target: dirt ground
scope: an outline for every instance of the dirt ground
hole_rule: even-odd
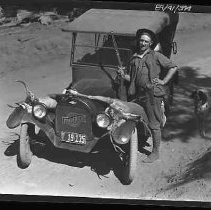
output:
[[[206,88],[211,92],[211,15],[199,14],[182,14],[175,39],[178,47],[178,54],[171,57],[181,67],[180,82],[176,89],[174,105],[171,114],[168,119],[166,128],[168,136],[162,141],[160,160],[152,164],[145,164],[138,161],[137,176],[132,185],[126,186],[121,184],[111,169],[109,157],[96,156],[86,157],[73,155],[59,152],[53,155],[39,154],[34,155],[30,167],[24,170],[17,167],[16,159],[19,129],[9,130],[4,123],[12,110],[6,104],[13,104],[24,99],[25,95],[22,85],[14,84],[14,80],[20,79],[28,82],[31,88],[37,96],[43,96],[49,93],[60,92],[71,80],[71,72],[69,67],[70,41],[71,35],[61,30],[67,23],[59,22],[45,27],[37,22],[25,27],[17,27],[0,29],[0,116],[0,194],[16,194],[39,195],[94,197],[99,198],[142,199],[207,201],[211,201],[211,116],[208,120],[208,138],[203,139],[199,136],[193,110],[193,104],[189,96],[195,85]],[[139,154],[139,161],[142,155]]]

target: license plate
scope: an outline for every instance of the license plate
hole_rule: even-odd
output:
[[[72,132],[65,132],[61,131],[61,141],[63,142],[75,144],[84,145],[86,144],[87,136],[85,134],[81,134]]]

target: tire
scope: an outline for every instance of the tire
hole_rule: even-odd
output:
[[[127,185],[131,184],[134,179],[136,174],[137,160],[138,143],[138,139],[137,130],[135,127],[135,129],[128,144],[128,149],[127,147],[126,155],[123,157],[122,162],[122,183],[126,185]]]
[[[30,146],[30,134],[34,128],[34,125],[30,123],[24,123],[22,124],[21,125],[20,138],[18,154],[17,155],[17,161],[18,167],[22,168],[26,168],[30,165],[32,158],[32,152]]]

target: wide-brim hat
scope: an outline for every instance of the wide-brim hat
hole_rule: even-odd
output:
[[[152,31],[148,29],[144,28],[142,29],[138,29],[136,33],[136,39],[140,38],[140,36],[144,34],[148,34],[151,38],[153,43],[151,47],[153,50],[155,48],[158,42],[158,40],[156,34]]]

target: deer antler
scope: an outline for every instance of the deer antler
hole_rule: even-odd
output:
[[[25,108],[27,104],[23,102],[24,103],[14,103],[18,106],[12,106],[14,105],[7,104],[8,107],[16,109],[15,108],[22,106],[20,107]]]
[[[14,109],[18,107],[19,106],[15,106],[8,104],[6,105],[10,108],[13,108]]]
[[[28,86],[25,82],[20,80],[16,80],[15,82],[18,82],[24,85],[27,96],[29,96],[32,101],[35,99],[35,95],[30,91]]]

